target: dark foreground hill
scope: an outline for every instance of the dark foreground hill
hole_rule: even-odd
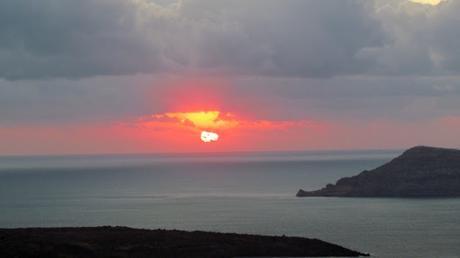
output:
[[[190,258],[226,258],[242,256],[258,257],[277,257],[288,256],[292,257],[339,256],[355,257],[363,254],[320,240],[296,237],[247,235],[243,234],[219,233],[204,232],[198,231],[191,232],[172,230],[152,230],[134,229],[123,227],[88,227],[86,228],[39,228],[17,229],[0,229],[0,257],[64,257],[68,258],[77,257],[127,257]]]
[[[375,169],[368,171],[364,171],[358,175],[352,177],[348,177],[338,180],[336,184],[329,184],[325,187],[316,191],[305,191],[300,189],[297,194],[298,197],[320,196],[331,197],[460,197],[460,150],[419,146],[408,150],[398,157],[387,163]]]

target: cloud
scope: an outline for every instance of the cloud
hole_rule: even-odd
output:
[[[299,0],[279,1],[275,0],[233,1],[191,0],[83,0],[79,1],[63,0],[43,0],[39,2],[23,0],[5,0],[0,2],[0,77],[12,80],[46,78],[80,78],[104,75],[122,75],[200,72],[208,74],[253,75],[318,78],[345,75],[451,75],[460,73],[460,53],[457,48],[460,43],[456,12],[460,6],[459,1],[419,0],[333,0],[329,1]]]
[[[460,6],[460,1],[442,1],[437,5],[415,4],[409,1],[389,0],[375,0],[376,9],[375,16],[380,22],[383,28],[387,41],[383,47],[369,48],[361,54],[375,61],[375,66],[369,70],[369,75],[377,74],[385,76],[394,75],[401,76],[414,75],[435,76],[458,75],[460,71],[459,67],[460,61],[460,53],[456,47],[460,42],[458,35],[460,30],[456,16]],[[437,2],[439,1],[416,1],[420,3]]]
[[[457,47],[460,43],[456,14],[460,5],[459,1],[419,0],[332,0],[328,1],[300,0],[256,0],[252,1],[174,0],[43,0],[39,2],[23,0],[5,0],[0,2],[0,77],[10,80],[48,78],[80,78],[103,75],[172,74],[199,72],[210,74],[319,78],[348,75],[422,75],[426,76],[459,74],[460,54]]]
[[[170,112],[163,114],[153,115],[152,118],[157,119],[161,119],[165,118],[174,119],[178,121],[183,124],[189,124],[199,129],[225,129],[232,128],[238,126],[239,122],[233,118],[233,115],[229,113],[223,114],[219,111],[214,110],[210,111],[206,111],[184,112]]]
[[[144,39],[136,26],[136,5],[130,1],[115,0],[109,1],[84,0],[80,1],[60,0],[29,1],[25,0],[6,0],[0,2],[0,76],[9,79],[25,79],[63,77],[70,78],[78,78],[96,75],[130,74],[154,71],[159,69],[160,57],[159,49],[155,44]]]
[[[179,81],[157,76],[137,76],[108,76],[75,80],[66,80],[62,79],[30,81],[31,80],[11,81],[0,80],[0,125],[23,124],[47,124],[93,122],[107,123],[128,120],[140,117],[148,117],[152,114],[164,114],[168,112],[196,111],[205,110],[225,110],[241,116],[248,120],[271,120],[275,121],[312,119],[317,120],[336,120],[385,118],[389,119],[406,120],[432,119],[441,116],[460,116],[460,78],[456,76],[417,77],[413,76],[379,77],[358,77],[308,78],[262,77],[257,76],[234,78],[226,82],[222,81],[209,82],[205,79],[198,81],[184,77]]]
[[[420,4],[425,5],[427,5],[436,6],[445,1],[446,0],[408,0],[411,2]]]
[[[77,78],[102,75],[116,75],[146,73],[181,72],[192,70],[220,73],[318,77],[355,73],[365,70],[368,62],[359,58],[359,52],[365,47],[376,47],[382,44],[379,25],[369,14],[365,6],[358,1],[339,0],[327,1],[276,1],[272,0],[246,1],[239,0],[231,1],[193,0],[177,1],[121,0],[84,0],[80,1],[62,0],[44,0],[39,2],[23,0],[6,0],[0,2],[0,77],[12,80],[56,77]]]
[[[243,0],[225,1],[203,0],[83,0],[79,1],[61,0],[28,1],[24,0],[0,0],[0,113],[0,127],[36,127],[69,126],[90,123],[110,124],[119,123],[144,133],[165,131],[172,128],[190,133],[194,141],[197,128],[180,111],[225,110],[240,116],[227,118],[224,113],[219,114],[218,122],[211,119],[213,127],[222,122],[235,130],[254,131],[247,139],[257,134],[261,145],[267,136],[259,132],[276,134],[284,130],[304,130],[317,126],[315,120],[346,124],[351,120],[357,121],[346,133],[358,132],[355,139],[366,130],[374,130],[366,125],[371,121],[380,119],[393,124],[392,130],[396,133],[404,122],[413,124],[414,131],[429,121],[439,121],[442,117],[460,117],[460,29],[458,22],[459,1],[446,1],[436,6],[416,4],[406,0],[311,0]],[[451,119],[435,129],[459,124]],[[12,142],[23,137],[12,130]],[[47,135],[36,135],[36,142]],[[416,142],[408,132],[407,139]],[[140,117],[146,120],[133,121]],[[150,114],[162,116],[154,118]]]
[[[150,83],[161,84],[154,79],[143,82],[142,78],[121,76],[113,77],[105,76],[78,80],[55,79],[51,80],[30,80],[12,81],[0,80],[0,125],[10,124],[41,123],[76,123],[88,121],[109,121],[125,119],[129,117],[135,117],[161,109],[161,99],[156,99],[153,104],[148,94]],[[128,88],[127,85],[135,85]]]

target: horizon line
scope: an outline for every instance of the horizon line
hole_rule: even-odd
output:
[[[403,151],[413,147],[405,148],[364,148],[342,149],[339,148],[335,149],[314,149],[282,150],[246,150],[224,151],[210,151],[178,152],[130,152],[96,153],[69,153],[59,154],[55,153],[35,154],[0,154],[0,157],[10,158],[19,157],[68,157],[109,156],[140,156],[144,155],[146,156],[150,155],[155,156],[172,156],[191,155],[189,156],[198,155],[205,155],[240,154],[265,154],[288,153],[309,153],[307,152],[316,153],[339,152],[371,151],[380,152]]]

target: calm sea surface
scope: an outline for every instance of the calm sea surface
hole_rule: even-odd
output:
[[[318,238],[371,254],[376,257],[460,257],[460,199],[308,198],[296,198],[295,193],[300,188],[308,190],[319,188],[344,176],[351,176],[365,169],[373,168],[386,162],[401,152],[395,151],[352,151],[346,152],[237,153],[229,154],[153,155],[83,156],[55,157],[0,157],[0,227],[75,226],[120,225],[141,228],[158,228],[234,232],[279,235],[283,234]]]

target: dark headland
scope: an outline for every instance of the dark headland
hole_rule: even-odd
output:
[[[336,184],[329,184],[325,187],[316,191],[305,191],[300,189],[297,194],[298,197],[309,197],[313,196],[330,197],[460,197],[460,150],[420,146],[409,149],[388,163],[369,171],[364,171],[355,176],[343,178],[337,181]]]
[[[216,233],[197,231],[192,232],[173,230],[155,230],[135,229],[123,227],[86,227],[84,228],[38,228],[16,229],[0,229],[0,257],[44,257],[48,258],[59,257],[73,258],[78,257],[120,257],[197,258],[262,257],[307,257],[330,256],[355,257],[366,255],[320,240],[296,237],[274,236],[266,236],[226,233]]]

